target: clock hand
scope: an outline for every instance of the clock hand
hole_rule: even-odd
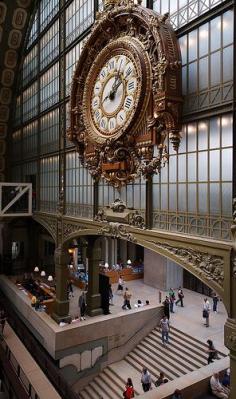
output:
[[[119,82],[113,87],[112,88],[110,95],[112,95],[112,97],[115,96],[116,93],[119,87],[123,80],[120,78]],[[125,79],[130,75],[131,71],[130,71],[124,76],[124,80]]]

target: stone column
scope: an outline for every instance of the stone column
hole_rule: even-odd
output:
[[[230,286],[224,286],[225,295],[229,295],[230,310],[229,311],[229,317],[226,322],[225,327],[225,343],[226,347],[230,350],[230,362],[231,376],[230,383],[231,381],[230,390],[230,394],[229,399],[236,399],[236,248],[232,253],[232,255],[230,264],[230,268],[225,267],[225,279],[228,283],[230,280]],[[234,229],[232,232],[235,233]],[[235,240],[235,234],[234,237]]]
[[[87,254],[88,262],[88,290],[86,298],[87,304],[87,312],[89,316],[95,316],[103,313],[101,306],[101,296],[99,292],[99,265],[101,258],[101,249],[99,245],[98,238],[96,237],[89,237],[88,240]]]
[[[68,268],[68,264],[70,259],[70,257],[66,249],[59,246],[55,251],[54,256],[55,265],[56,287],[56,298],[54,308],[54,312],[52,316],[58,323],[63,320],[69,321],[71,318],[69,315],[69,301],[67,295]]]

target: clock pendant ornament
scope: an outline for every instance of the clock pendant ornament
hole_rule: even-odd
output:
[[[174,32],[167,20],[166,16],[162,16],[151,10],[129,1],[106,0],[105,5],[105,11],[98,14],[90,35],[83,49],[74,74],[71,91],[70,114],[70,127],[67,133],[68,138],[76,145],[82,162],[89,170],[94,178],[103,178],[108,182],[118,188],[132,181],[142,174],[146,176],[158,172],[168,158],[167,149],[168,138],[176,151],[180,141],[180,125],[182,105],[181,86],[181,62],[179,46]]]

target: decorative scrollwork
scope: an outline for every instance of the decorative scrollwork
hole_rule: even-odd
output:
[[[144,219],[138,212],[139,211],[135,211],[132,215],[130,219],[129,225],[130,224],[132,226],[137,227],[143,229],[145,228],[145,224]]]
[[[111,204],[110,208],[114,211],[112,212],[117,212],[122,213],[126,209],[126,205],[123,200],[119,199],[115,199],[115,201]]]
[[[198,275],[203,277],[209,281],[213,281],[217,284],[222,288],[224,281],[224,262],[221,256],[214,255],[204,252],[198,251],[194,249],[181,247],[175,247],[168,244],[152,240],[151,242],[156,246],[163,249],[172,254],[173,254],[183,262],[190,264]]]
[[[135,243],[137,241],[135,237],[131,233],[127,231],[126,227],[122,224],[115,222],[107,222],[105,226],[104,226],[99,230],[99,234],[110,236],[117,238],[124,239]]]

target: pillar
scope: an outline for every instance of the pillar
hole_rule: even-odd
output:
[[[53,319],[57,321],[58,323],[63,320],[70,321],[71,317],[69,315],[69,302],[67,294],[68,269],[68,265],[70,260],[70,257],[66,249],[59,246],[55,251],[54,256],[55,266],[56,288],[56,298],[54,308],[54,312],[52,315]]]
[[[89,316],[95,316],[103,313],[101,306],[101,296],[99,292],[99,264],[101,260],[101,248],[99,244],[99,239],[96,237],[89,237],[88,240],[87,254],[88,264],[88,290],[86,298],[87,304],[87,312]]]

